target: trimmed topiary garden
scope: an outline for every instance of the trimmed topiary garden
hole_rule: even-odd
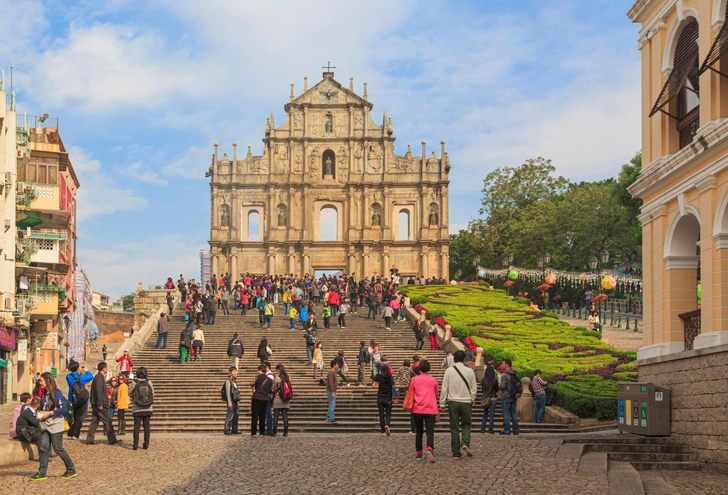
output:
[[[447,285],[427,286],[399,286],[406,292],[416,309],[424,309],[442,325],[451,324],[453,336],[463,341],[469,337],[479,346],[483,347],[486,360],[494,359],[498,365],[503,359],[511,359],[520,377],[533,375],[536,369],[541,370],[544,378],[555,393],[553,403],[581,417],[591,417],[603,420],[617,418],[617,382],[636,381],[635,353],[616,349],[602,342],[600,333],[583,328],[575,328],[560,320],[558,314],[534,310],[518,298],[511,298],[505,292],[480,285],[463,286]]]

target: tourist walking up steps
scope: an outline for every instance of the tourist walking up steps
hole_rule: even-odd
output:
[[[275,367],[277,374],[273,384],[274,398],[273,402],[274,414],[274,418],[273,437],[278,437],[278,432],[279,418],[283,417],[283,437],[287,437],[289,424],[288,415],[290,405],[293,395],[290,379],[283,365],[279,364]]]
[[[190,358],[190,351],[192,344],[192,337],[193,333],[192,329],[196,323],[192,320],[190,320],[189,323],[181,333],[180,336],[180,341],[179,345],[180,349],[180,362],[182,363],[189,362]]]
[[[152,382],[149,380],[146,368],[141,367],[130,385],[129,394],[132,404],[132,415],[134,419],[133,442],[133,450],[138,450],[140,429],[143,425],[144,433],[144,437],[142,447],[145,451],[148,449],[150,441],[150,420],[153,414],[154,391]]]
[[[205,342],[204,333],[200,325],[197,325],[193,334],[192,339],[192,344],[194,351],[195,362],[201,359],[201,351]]]
[[[340,328],[345,329],[346,327],[346,314],[348,313],[349,309],[348,303],[344,300],[342,300],[339,309],[338,320],[338,324]]]
[[[235,332],[232,339],[229,342],[227,352],[228,357],[232,359],[231,365],[237,369],[239,368],[239,359],[243,357],[244,353],[244,347],[242,341],[238,338],[238,334],[239,333]]]
[[[335,408],[338,385],[337,373],[338,369],[338,363],[336,360],[332,360],[330,366],[330,370],[328,374],[326,389],[327,387],[328,407],[326,421],[329,423],[336,423],[335,416]]]
[[[250,386],[253,393],[251,398],[252,402],[252,410],[250,432],[251,430],[251,438],[256,438],[256,427],[259,427],[259,433],[261,438],[265,437],[266,425],[266,412],[272,387],[272,380],[266,374],[266,366],[262,364],[258,366],[256,379],[250,381]]]
[[[239,434],[239,402],[240,396],[236,381],[238,370],[234,365],[229,368],[229,375],[224,384],[223,389],[223,400],[225,400],[227,404],[227,411],[224,426],[224,435],[236,434],[235,435]]]
[[[157,330],[158,336],[155,348],[159,349],[161,344],[163,349],[166,349],[168,336],[168,326],[169,318],[164,314],[166,313],[161,313],[159,319],[157,323]]]
[[[93,374],[84,368],[79,373],[79,363],[72,360],[69,364],[69,369],[70,373],[66,376],[68,387],[68,402],[72,408],[72,423],[67,434],[69,439],[79,439],[82,424],[86,416],[88,408],[88,392],[85,387],[89,383],[93,380]],[[74,397],[74,385],[78,382],[81,387],[75,385],[77,397]]]
[[[509,435],[511,434],[518,435],[520,431],[518,424],[518,419],[516,407],[516,401],[521,396],[523,389],[521,382],[517,375],[517,373],[512,367],[511,359],[507,359],[502,362],[501,368],[503,372],[500,383],[499,388],[502,392],[502,401],[503,429],[500,433],[504,435]],[[511,432],[511,420],[513,423],[513,429]]]
[[[377,403],[379,414],[379,421],[381,432],[381,436],[390,436],[390,430],[393,394],[394,380],[388,365],[382,365],[378,373],[373,380],[378,384],[377,399]]]
[[[357,381],[359,386],[366,386],[366,367],[370,362],[370,354],[366,345],[365,341],[361,341],[359,345],[359,352],[357,357],[358,373]]]
[[[268,361],[272,353],[272,350],[268,343],[267,337],[263,336],[260,343],[258,347],[257,356],[260,360],[260,363],[263,364]]]
[[[109,397],[105,381],[108,370],[108,365],[104,362],[100,362],[97,367],[98,372],[92,380],[89,400],[92,414],[92,418],[87,432],[86,441],[87,446],[95,444],[95,433],[100,421],[106,433],[108,442],[111,446],[122,441],[117,440],[109,416]]]
[[[436,417],[438,413],[437,405],[438,389],[438,384],[437,379],[429,375],[430,367],[430,363],[426,360],[422,360],[419,365],[420,374],[411,379],[409,391],[413,397],[412,412],[416,428],[415,440],[416,444],[416,460],[422,459],[423,453],[423,433],[426,433],[427,450],[426,454],[429,462],[435,462],[434,451],[434,432]]]
[[[469,458],[473,456],[470,448],[472,415],[472,407],[477,395],[477,382],[473,370],[462,363],[466,355],[461,349],[453,354],[455,364],[446,370],[443,378],[440,399],[440,410],[444,412],[447,405],[450,426],[452,458],[458,460],[461,456],[461,448]],[[460,431],[462,427],[462,443]]]
[[[385,326],[386,330],[391,331],[391,324],[393,313],[393,309],[389,306],[387,306],[383,309],[382,316],[385,322]]]
[[[40,458],[38,471],[30,478],[31,482],[45,480],[47,471],[51,446],[64,463],[66,470],[60,478],[72,478],[77,476],[74,465],[69,455],[63,447],[64,418],[68,410],[68,404],[61,391],[57,389],[56,383],[51,373],[45,371],[39,378],[40,385],[44,392],[41,401],[41,406],[36,414],[37,419],[43,422],[44,428],[39,441]]]
[[[494,361],[490,360],[485,368],[481,382],[483,397],[483,414],[480,432],[486,433],[486,423],[488,423],[488,434],[494,434],[494,418],[497,401],[497,397],[499,385],[498,374],[493,365]]]

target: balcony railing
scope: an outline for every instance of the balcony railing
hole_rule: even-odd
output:
[[[697,309],[692,311],[680,314],[677,316],[684,322],[684,336],[685,350],[692,350],[695,338],[700,334],[701,324],[701,309]]]

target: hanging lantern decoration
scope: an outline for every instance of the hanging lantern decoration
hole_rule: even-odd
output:
[[[606,290],[611,288],[610,278],[609,276],[605,276],[601,281],[601,287]]]
[[[517,280],[519,276],[518,272],[514,270],[510,270],[508,274],[509,279],[513,280]]]
[[[700,283],[697,287],[697,297],[699,300],[702,299],[702,286]]]
[[[616,287],[617,283],[616,279],[614,277],[610,276],[609,277],[609,284],[611,289],[613,289]]]
[[[545,280],[547,284],[552,285],[557,281],[557,275],[553,273],[549,273],[546,277]]]
[[[587,277],[587,274],[584,272],[582,272],[579,276],[579,280],[583,282],[586,281]]]

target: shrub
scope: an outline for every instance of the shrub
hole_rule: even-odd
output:
[[[541,312],[540,310],[540,314],[547,318],[551,318],[553,319],[560,320],[560,318],[558,314],[550,311],[544,310],[542,310]]]
[[[429,310],[428,316],[431,318],[442,318],[448,315],[447,311],[443,309],[434,309],[430,311]]]
[[[414,306],[418,304],[426,304],[428,301],[427,297],[423,296],[414,296],[410,298],[410,304]]]
[[[596,338],[596,339],[601,341],[602,337],[602,336],[598,331],[586,329],[587,328],[577,328],[574,330],[577,330],[583,335],[587,337],[591,337]]]
[[[467,337],[471,337],[476,336],[478,332],[476,328],[465,326],[457,325],[452,327],[452,335],[457,338],[461,339],[461,340]]]
[[[491,285],[487,282],[479,282],[478,285],[480,286],[491,287]]]
[[[555,391],[554,404],[580,417],[585,418],[592,417],[601,420],[609,420],[617,417],[617,402],[616,397],[601,397],[593,395],[589,392],[583,393],[569,388],[565,381],[561,381],[550,386]]]
[[[494,288],[493,293],[498,294],[505,294],[507,293],[505,289],[495,289]]]
[[[529,305],[530,307],[531,302],[529,299],[517,296],[515,298],[514,296],[514,301],[520,304],[527,305]]]

